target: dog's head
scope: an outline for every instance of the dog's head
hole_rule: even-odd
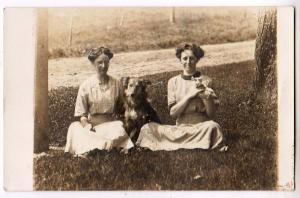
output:
[[[147,86],[151,84],[151,82],[150,81],[134,77],[131,78],[127,77],[126,77],[121,79],[125,92],[124,91],[125,95],[126,98],[130,98],[134,100],[137,99],[145,99],[147,98],[147,94],[146,90]]]

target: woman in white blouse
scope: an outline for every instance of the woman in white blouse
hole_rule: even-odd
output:
[[[224,145],[224,137],[219,124],[213,121],[218,105],[218,99],[214,91],[210,86],[211,82],[210,78],[202,74],[196,70],[196,65],[200,59],[204,56],[204,51],[198,46],[194,44],[184,43],[176,49],[176,56],[182,65],[183,73],[173,77],[168,82],[168,104],[171,116],[176,118],[176,125],[163,125],[155,123],[150,123],[143,126],[137,141],[137,145],[148,148],[152,150],[174,150],[182,148],[189,149],[197,148],[206,149],[213,149],[218,148],[222,151],[227,150],[227,146]]]
[[[79,118],[79,121],[72,123],[68,129],[67,140],[65,148],[65,151],[73,154],[80,155],[88,152],[94,149],[107,150],[117,147],[127,150],[134,146],[132,142],[123,127],[123,122],[115,120],[113,115],[116,110],[117,103],[122,96],[122,84],[117,80],[107,74],[110,60],[113,56],[113,53],[107,48],[102,47],[91,50],[88,56],[89,60],[95,69],[96,74],[95,74],[87,79],[80,85],[77,97],[74,116]]]

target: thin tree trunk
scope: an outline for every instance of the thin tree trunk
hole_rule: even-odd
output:
[[[176,8],[172,7],[170,15],[170,23],[175,23],[175,9]]]
[[[121,15],[119,23],[119,26],[123,26],[125,15],[124,11],[121,11]]]
[[[74,17],[72,13],[70,20],[69,35],[69,43],[68,44],[70,49],[72,45],[72,38],[73,24],[73,19]]]

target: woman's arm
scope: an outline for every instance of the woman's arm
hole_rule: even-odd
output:
[[[213,98],[211,97],[210,97],[206,99],[202,99],[203,102],[205,106],[207,116],[212,119],[215,117],[217,109],[217,107],[215,103]]]
[[[206,90],[200,93],[199,95],[203,102],[205,106],[207,116],[212,119],[215,117],[218,106],[215,102],[216,96],[212,88],[210,87],[214,86],[212,84],[212,79],[209,77],[204,75],[203,74],[201,83],[205,85],[206,89]]]
[[[76,97],[75,111],[74,116],[80,118],[79,120],[83,127],[85,127],[88,123],[89,125],[88,117],[87,119],[88,113],[88,97],[86,93],[84,85],[81,85],[79,88],[77,98]]]
[[[175,118],[180,116],[181,114],[185,109],[189,101],[189,98],[185,97],[183,99],[170,108],[170,116]]]
[[[181,115],[182,113],[186,108],[189,103],[190,99],[198,95],[201,90],[200,90],[196,88],[194,89],[193,89],[182,99],[173,106],[170,109],[170,115],[173,117],[177,117]]]

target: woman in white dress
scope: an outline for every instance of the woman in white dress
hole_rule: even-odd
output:
[[[222,152],[228,148],[224,144],[224,137],[219,124],[212,120],[214,118],[218,105],[218,98],[210,86],[211,82],[210,78],[201,74],[200,72],[196,70],[196,65],[200,59],[204,56],[204,52],[198,45],[185,43],[176,48],[176,56],[180,61],[183,67],[183,70],[182,74],[172,77],[168,82],[168,104],[171,116],[176,118],[176,125],[163,125],[155,123],[150,123],[143,126],[137,141],[137,145],[148,148],[152,150],[174,150],[182,148],[189,149],[197,148],[206,149],[212,149],[219,148]]]
[[[79,121],[73,122],[68,129],[67,140],[65,148],[65,151],[73,154],[80,155],[88,152],[94,149],[107,150],[117,147],[127,150],[134,146],[132,142],[123,127],[123,122],[115,120],[113,114],[115,113],[118,101],[120,100],[123,94],[122,85],[120,82],[107,74],[110,60],[113,56],[113,54],[108,48],[100,47],[101,48],[92,49],[88,57],[89,60],[95,69],[96,74],[88,78],[80,85],[75,106],[75,112],[74,116],[78,118]]]

